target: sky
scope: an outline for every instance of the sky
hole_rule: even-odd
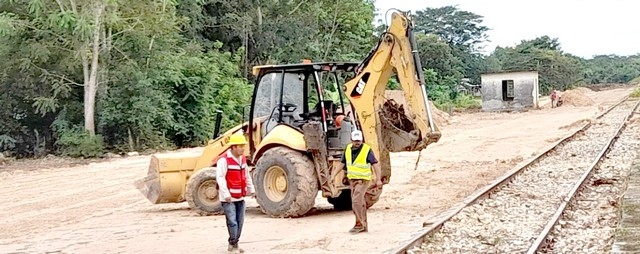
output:
[[[457,5],[458,9],[472,12],[485,17],[482,24],[492,29],[487,32],[490,42],[485,43],[485,54],[492,52],[496,46],[514,46],[524,39],[533,39],[539,36],[547,35],[558,39],[564,52],[576,55],[588,59],[595,55],[615,54],[620,55],[632,55],[640,53],[640,10],[640,0],[538,0],[534,1],[512,0],[401,0],[376,0],[376,7],[380,16],[375,19],[382,18],[386,10],[393,8],[413,12],[429,7],[440,7],[450,5]]]

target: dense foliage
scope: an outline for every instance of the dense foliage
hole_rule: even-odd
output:
[[[212,135],[216,110],[224,111],[223,130],[241,121],[252,92],[251,67],[258,64],[295,63],[307,58],[316,61],[360,61],[374,44],[384,25],[374,25],[374,0],[263,1],[251,0],[228,1],[224,0],[146,0],[134,1],[112,0],[1,0],[0,5],[0,97],[0,152],[19,157],[36,157],[50,153],[87,157],[99,156],[108,151],[123,152],[201,145]],[[437,105],[474,106],[472,96],[458,93],[457,87],[464,79],[477,85],[480,73],[491,71],[533,69],[541,71],[542,92],[583,84],[628,82],[640,75],[640,56],[598,56],[587,60],[562,52],[558,39],[545,36],[524,40],[516,47],[498,48],[489,56],[478,54],[479,47],[487,38],[481,15],[449,6],[440,8],[429,8],[416,12],[417,39],[430,95]],[[392,80],[388,87],[398,87]]]

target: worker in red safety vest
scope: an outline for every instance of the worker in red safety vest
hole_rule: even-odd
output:
[[[551,106],[552,108],[556,108],[557,106],[558,101],[558,97],[557,90],[553,89],[550,95],[551,101]]]
[[[234,253],[244,253],[243,249],[239,248],[238,243],[242,231],[246,207],[244,197],[249,196],[255,198],[255,189],[248,169],[246,156],[243,155],[244,151],[244,146],[248,143],[241,131],[232,135],[229,142],[230,148],[217,160],[216,173],[216,178],[219,188],[219,198],[225,214],[227,227],[229,235],[228,244],[228,251]]]

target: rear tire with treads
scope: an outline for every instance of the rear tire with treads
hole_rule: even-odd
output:
[[[284,147],[274,147],[265,152],[259,159],[256,164],[256,176],[255,181],[257,201],[260,205],[262,210],[268,215],[272,217],[300,217],[305,215],[315,204],[315,199],[319,190],[317,176],[313,162],[305,155],[300,152]]]

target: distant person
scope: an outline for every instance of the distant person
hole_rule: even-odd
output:
[[[255,189],[251,177],[247,168],[247,157],[243,155],[244,151],[244,146],[248,143],[242,133],[235,133],[230,138],[230,148],[218,159],[216,169],[216,178],[219,188],[219,198],[225,214],[227,227],[229,235],[228,242],[228,251],[234,253],[244,253],[243,249],[239,248],[238,244],[242,231],[246,207],[244,199],[245,196],[251,196],[255,199]]]
[[[551,104],[552,108],[556,108],[557,107],[558,97],[557,90],[553,89],[550,95],[551,100]]]
[[[364,232],[368,232],[368,225],[367,220],[365,194],[371,183],[371,181],[375,181],[375,186],[378,187],[382,186],[380,166],[374,154],[369,145],[363,142],[363,135],[361,131],[356,130],[351,133],[352,143],[346,146],[344,153],[341,160],[338,165],[338,169],[344,169],[346,164],[346,171],[350,184],[352,204],[352,209],[356,219],[355,226],[348,231],[353,234]],[[372,178],[372,167],[375,172],[375,179]]]

